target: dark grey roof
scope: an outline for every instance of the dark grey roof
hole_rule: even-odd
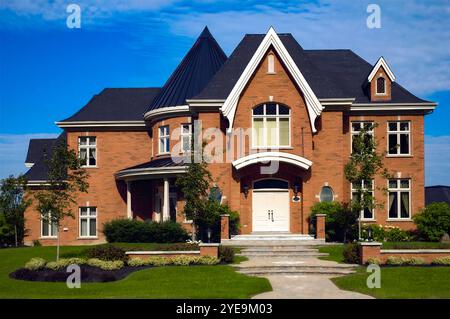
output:
[[[159,92],[161,88],[106,88],[101,93],[94,96],[85,106],[72,116],[62,121],[63,122],[80,121],[139,121],[143,120],[143,114],[148,106]]]
[[[47,177],[48,169],[45,160],[47,158],[51,158],[53,149],[58,143],[66,143],[66,135],[67,134],[63,133],[54,139],[42,139],[36,140],[34,139],[30,140],[29,148],[26,162],[35,164],[23,175],[29,181],[43,181],[47,180],[48,176]],[[31,148],[35,148],[30,151]]]
[[[171,156],[167,156],[169,157],[164,157],[155,159],[138,165],[126,168],[120,171],[135,169],[154,168],[169,167],[184,166],[185,164],[182,160],[181,158],[175,162],[173,160]]]
[[[227,59],[225,54],[217,42],[206,27],[203,31],[192,47],[172,74],[163,87],[158,95],[149,106],[147,110],[148,111],[163,107],[185,105],[187,100],[200,93],[214,75],[220,68]]]
[[[433,186],[425,187],[425,204],[427,205],[431,203],[438,202],[445,202],[450,205],[450,186],[444,186],[440,185],[438,186]]]

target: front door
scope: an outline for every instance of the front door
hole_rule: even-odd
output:
[[[270,232],[289,232],[289,223],[290,209],[288,184],[286,181],[273,179],[266,179],[254,183],[253,192],[253,232],[263,231]]]

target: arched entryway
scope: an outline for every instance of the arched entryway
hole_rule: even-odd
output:
[[[290,232],[290,212],[289,189],[289,182],[281,179],[268,178],[255,181],[253,184],[252,201],[252,216],[253,232]]]

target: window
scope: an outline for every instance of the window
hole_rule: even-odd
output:
[[[49,212],[48,215],[44,217],[41,218],[41,237],[56,237],[57,235],[57,223],[53,222],[50,221],[51,215]]]
[[[332,188],[328,186],[326,186],[322,187],[319,197],[320,201],[321,202],[331,202],[334,200],[334,196]]]
[[[96,237],[97,235],[97,212],[96,207],[80,207],[80,237]]]
[[[181,131],[182,147],[182,151],[185,152],[189,152],[191,149],[192,129],[192,125],[190,124],[182,124],[181,127]]]
[[[386,94],[386,81],[384,77],[381,76],[377,78],[376,83],[376,94]]]
[[[268,57],[268,69],[267,73],[273,74],[274,72],[275,74],[275,67],[274,63],[275,61],[274,56],[273,54],[269,54]]]
[[[290,109],[286,106],[273,103],[268,104],[264,104],[257,106],[253,109],[253,128],[252,143],[253,147],[290,147]]]
[[[170,141],[169,130],[169,126],[163,126],[159,127],[159,153],[161,154],[170,152]]]
[[[411,194],[410,181],[409,179],[390,179],[388,182],[389,203],[388,209],[389,219],[410,219],[410,198]]]
[[[79,157],[81,160],[83,166],[88,167],[95,167],[97,164],[96,140],[96,137],[79,137],[78,141],[79,143]]]
[[[374,126],[373,122],[352,122],[351,125],[351,136],[352,154],[355,150],[354,140],[354,136],[359,134],[362,130],[363,128],[366,130],[367,134],[365,144],[371,143],[369,139],[372,139],[374,134]]]
[[[359,187],[353,183],[351,185],[351,196],[352,200],[354,199],[359,200],[358,197],[359,196],[358,192],[359,190],[363,191],[373,199],[374,195],[373,190],[374,192],[374,185],[373,181],[366,181],[362,180],[360,185]],[[374,213],[373,208],[365,207],[361,212],[362,219],[374,219]],[[368,191],[367,193],[365,192]]]
[[[397,122],[388,122],[388,155],[410,155],[410,122],[406,121],[399,121]]]

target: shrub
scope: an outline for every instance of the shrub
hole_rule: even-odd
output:
[[[128,266],[134,267],[138,267],[147,265],[147,263],[145,259],[137,258],[132,258],[127,262]]]
[[[428,205],[418,214],[413,217],[414,221],[417,226],[419,235],[423,240],[432,241],[439,241],[442,237],[446,233],[450,234],[450,206],[446,203],[443,202],[439,203],[433,203]]]
[[[425,260],[423,258],[417,257],[414,257],[410,258],[406,259],[406,260],[405,264],[410,265],[421,265],[425,264]]]
[[[42,258],[34,257],[36,258],[33,258],[25,264],[24,268],[28,269],[29,270],[38,270],[44,268],[46,264],[46,261]]]
[[[445,256],[447,257],[439,257],[433,260],[432,263],[434,265],[443,265],[450,266],[450,256]]]
[[[146,222],[126,219],[116,219],[108,222],[104,224],[103,233],[105,234],[107,241],[111,243],[114,242],[141,243],[149,242],[162,243],[174,243],[186,241],[189,237],[185,229],[179,224],[173,221],[157,222],[150,221]]]
[[[392,227],[385,231],[385,240],[389,242],[403,242],[410,241],[410,236],[407,231],[401,229],[396,227]]]
[[[94,258],[107,261],[111,261],[120,260],[126,262],[128,258],[127,257],[126,252],[123,248],[112,245],[103,245],[99,246],[96,246],[88,249],[86,253],[87,257],[90,258]]]
[[[146,259],[147,264],[150,265],[157,267],[160,266],[165,266],[171,264],[171,260],[170,258],[162,257],[151,257]]]
[[[200,265],[214,265],[218,263],[219,259],[214,257],[208,256],[178,256],[169,258],[159,257],[151,257],[143,259],[137,258],[133,258],[128,261],[128,265],[132,267],[149,266],[160,266],[173,265],[177,266]]]
[[[121,260],[109,261],[101,260],[97,258],[92,258],[87,260],[87,265],[94,267],[97,267],[103,270],[117,270],[123,268],[124,264],[125,263]]]
[[[389,256],[386,261],[386,264],[391,265],[403,265],[407,263],[407,260],[402,257],[390,256]]]
[[[214,265],[218,263],[219,263],[220,260],[218,258],[210,256],[201,256],[199,259],[198,263],[202,265]]]
[[[34,247],[41,247],[42,245],[39,240],[33,240],[32,243]]]
[[[219,248],[219,259],[223,262],[227,263],[231,263],[234,261],[235,253],[234,249],[231,247],[220,245]]]
[[[351,243],[349,244],[345,244],[344,247],[343,252],[344,262],[353,264],[357,264],[360,262],[360,258],[359,247],[357,243]]]
[[[232,211],[227,205],[223,205],[218,202],[219,201],[211,200],[206,202],[203,208],[203,212],[199,216],[195,222],[198,227],[198,236],[202,241],[207,242],[208,240],[207,231],[209,227],[211,230],[211,242],[220,242],[221,224],[221,215],[226,214],[230,215],[229,218],[229,225],[230,235],[234,235],[238,233],[239,227],[239,215],[236,211]]]
[[[377,258],[369,258],[366,263],[367,264],[372,264],[379,265],[381,264],[381,260]]]
[[[170,263],[174,265],[181,266],[186,266],[190,265],[194,261],[193,257],[187,256],[177,256],[170,258]]]
[[[371,228],[372,232],[372,240],[380,242],[385,241],[386,233],[385,234],[385,229],[380,225],[375,224],[372,224],[368,225],[363,225],[362,228],[361,237],[364,239],[369,239],[368,236],[368,229]]]
[[[61,259],[57,261],[53,261],[49,262],[44,267],[52,270],[58,270],[67,267],[72,264],[74,264],[81,265],[86,264],[86,260],[81,258],[69,258],[67,259]]]
[[[388,226],[384,227],[380,225],[373,224],[369,225],[363,225],[361,235],[363,239],[368,239],[368,229],[371,228],[372,230],[372,240],[377,241],[384,242],[382,241],[395,242],[403,242],[410,241],[412,238],[408,231],[403,230],[397,227]]]

